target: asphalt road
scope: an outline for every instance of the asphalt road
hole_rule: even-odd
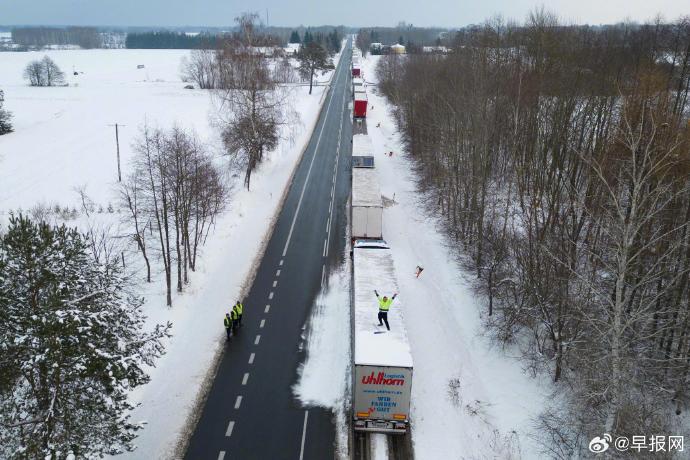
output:
[[[244,301],[243,327],[227,346],[201,415],[186,452],[186,459],[265,459],[270,460],[333,459],[335,432],[332,412],[318,408],[304,408],[293,396],[291,386],[296,382],[298,365],[304,358],[300,343],[314,300],[330,270],[341,263],[345,247],[346,203],[350,188],[351,137],[352,133],[350,78],[351,46],[349,42],[341,58],[314,132],[297,170],[248,296]],[[223,334],[222,318],[218,318],[219,334]],[[228,307],[238,299],[228,299]]]

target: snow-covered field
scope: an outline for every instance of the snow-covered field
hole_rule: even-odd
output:
[[[30,53],[0,53],[0,88],[4,89],[7,109],[13,112],[15,132],[0,138],[0,222],[5,221],[10,210],[29,209],[39,203],[81,209],[75,187],[83,187],[93,201],[107,209],[108,202],[116,208],[117,168],[114,123],[124,125],[119,132],[123,176],[129,172],[133,153],[131,145],[144,122],[153,127],[168,128],[176,124],[186,129],[193,129],[210,150],[219,155],[221,148],[217,132],[212,125],[214,106],[207,91],[184,89],[179,77],[180,58],[189,52],[182,50],[71,50]],[[223,337],[222,318],[228,306],[241,296],[280,202],[281,197],[313,128],[326,86],[317,86],[310,97],[306,86],[293,88],[289,105],[299,114],[299,121],[284,132],[285,139],[252,177],[252,191],[236,187],[227,210],[221,215],[203,251],[199,269],[192,275],[190,286],[184,293],[174,296],[172,309],[165,307],[164,283],[159,277],[150,285],[141,285],[141,294],[146,297],[145,309],[150,324],[173,321],[173,336],[167,343],[167,353],[150,372],[152,381],[134,391],[132,401],[142,404],[133,415],[133,420],[148,422],[137,441],[138,450],[121,458],[171,458]],[[21,77],[23,69],[29,61],[42,58],[46,53],[65,71],[69,87],[29,88]],[[116,212],[92,217],[106,221],[116,221]]]

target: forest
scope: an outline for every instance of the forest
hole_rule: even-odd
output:
[[[163,30],[159,31],[131,32],[127,34],[125,42],[125,48],[132,49],[193,49],[214,48],[218,36],[205,33],[191,35],[184,32],[167,31]]]
[[[27,47],[34,47],[41,48],[48,45],[77,45],[85,49],[98,48],[102,46],[102,41],[100,35],[95,27],[68,27],[64,28],[54,27],[22,27],[12,29],[12,41],[17,44]]]
[[[474,286],[486,301],[483,314],[489,332],[503,346],[517,347],[525,365],[535,375],[548,375],[554,383],[552,403],[536,421],[546,456],[568,459],[587,450],[587,442],[595,435],[633,436],[647,433],[676,434],[689,404],[690,338],[690,149],[690,17],[670,23],[625,24],[603,27],[568,26],[544,10],[533,12],[524,24],[507,23],[498,18],[453,34],[449,55],[383,56],[377,69],[380,91],[395,105],[395,115],[407,153],[418,173],[418,186],[428,205],[437,214],[461,264],[472,273]]]

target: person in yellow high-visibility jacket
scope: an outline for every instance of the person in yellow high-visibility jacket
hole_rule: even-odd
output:
[[[238,316],[238,326],[241,327],[242,325],[243,308],[243,304],[238,300],[234,306],[233,308],[236,312]]]
[[[390,330],[387,315],[393,302],[397,295],[395,292],[391,298],[389,298],[386,296],[380,297],[378,292],[375,289],[375,293],[379,303],[379,310],[378,314],[379,326],[383,326],[384,321],[386,326],[387,330]]]
[[[234,306],[233,307],[230,312],[231,322],[233,332],[237,329],[238,323],[238,314]]]
[[[233,323],[230,313],[226,313],[225,317],[224,318],[224,326],[226,330],[227,340],[229,340],[231,336],[231,334]]]

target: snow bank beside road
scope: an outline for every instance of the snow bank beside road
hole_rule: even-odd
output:
[[[348,258],[341,268],[331,274],[315,301],[309,321],[306,327],[306,358],[299,370],[299,378],[293,389],[295,396],[306,406],[317,406],[331,409],[336,416],[336,455],[342,459],[348,458],[348,417],[346,396],[349,392],[350,382],[350,262]]]
[[[402,148],[387,99],[376,94],[375,87],[371,84],[368,88],[370,109],[367,116],[368,131],[373,141],[376,166],[381,179],[381,189],[389,204],[383,215],[383,237],[389,244],[393,253],[401,294],[405,298],[404,313],[414,364],[411,423],[415,456],[418,460],[444,458],[454,453],[464,458],[539,458],[538,448],[529,436],[533,418],[544,406],[550,389],[548,382],[531,378],[524,373],[519,362],[492,348],[489,340],[482,336],[481,302],[475,298],[470,288],[460,278],[460,271],[448,250],[447,241],[436,231],[437,222],[420,207],[410,163],[401,154]],[[379,55],[361,60],[367,82],[376,83],[375,68]],[[415,279],[416,265],[424,267],[422,275]],[[393,158],[383,154],[394,151]]]

